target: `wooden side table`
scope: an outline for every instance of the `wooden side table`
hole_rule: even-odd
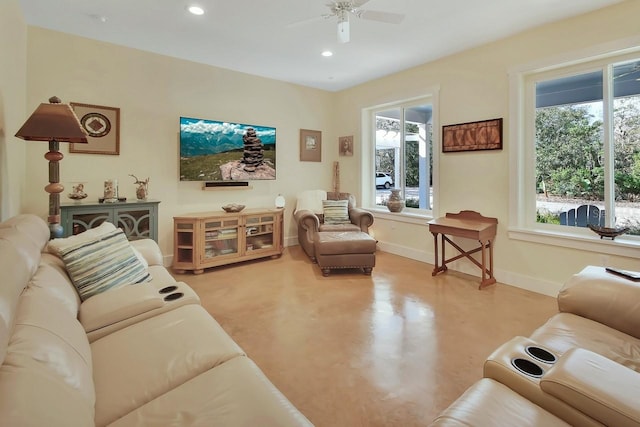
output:
[[[496,282],[493,272],[493,243],[497,230],[497,218],[484,217],[477,212],[465,210],[458,213],[447,213],[446,216],[429,221],[429,231],[434,235],[434,243],[435,265],[432,276],[447,270],[446,264],[464,257],[468,259],[481,269],[481,280],[479,290]],[[476,240],[480,243],[480,247],[465,251],[446,235]],[[445,251],[445,242],[447,242],[461,253],[446,260]],[[441,265],[438,254],[438,233],[441,237]],[[481,263],[470,255],[477,252],[481,252]],[[487,266],[487,248],[488,250],[488,269]]]

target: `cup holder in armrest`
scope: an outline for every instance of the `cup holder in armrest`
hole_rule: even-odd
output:
[[[167,301],[171,301],[176,300],[180,298],[184,295],[182,292],[175,292],[177,293],[172,293],[164,297],[164,300]]]
[[[529,360],[520,358],[514,358],[511,362],[514,367],[521,372],[527,375],[538,378],[542,377],[544,372],[542,368]]]
[[[527,346],[524,351],[533,358],[543,362],[551,364],[555,363],[557,359],[555,355],[544,349],[539,347],[533,346]]]
[[[177,286],[173,285],[162,288],[162,289],[159,290],[159,293],[164,294],[172,292],[176,290],[177,288]]]

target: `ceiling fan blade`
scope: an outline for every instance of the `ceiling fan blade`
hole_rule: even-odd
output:
[[[324,16],[317,16],[290,23],[286,25],[286,28],[294,28],[308,24],[309,24],[326,20],[330,15],[328,16],[322,15]]]
[[[362,10],[358,16],[363,19],[376,21],[381,22],[394,24],[398,24],[402,22],[405,16],[406,15],[394,13],[378,11],[368,10]]]
[[[354,0],[351,2],[354,8],[358,8],[365,4],[369,2],[371,0]]]

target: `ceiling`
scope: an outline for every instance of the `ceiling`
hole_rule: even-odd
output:
[[[351,42],[342,44],[337,42],[337,18],[325,19],[320,17],[329,11],[326,0],[19,0],[27,24],[251,74],[331,91],[337,91],[457,52],[511,35],[530,28],[618,3],[623,0],[369,0],[361,9],[405,14],[405,19],[399,24],[391,24],[350,17]],[[207,12],[201,16],[193,16],[185,10],[190,3],[200,5]],[[320,56],[323,50],[333,50],[333,57]]]

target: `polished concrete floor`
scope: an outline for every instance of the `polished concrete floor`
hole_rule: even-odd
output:
[[[192,286],[201,297],[203,305],[295,406],[317,426],[425,426],[468,387],[482,377],[483,360],[500,344],[517,335],[527,336],[557,310],[555,299],[500,284],[478,291],[478,278],[450,271],[433,278],[430,273],[434,266],[383,252],[377,252],[377,264],[370,277],[355,270],[337,271],[325,279],[297,245],[286,249],[282,257],[211,269],[200,275],[174,275]]]

